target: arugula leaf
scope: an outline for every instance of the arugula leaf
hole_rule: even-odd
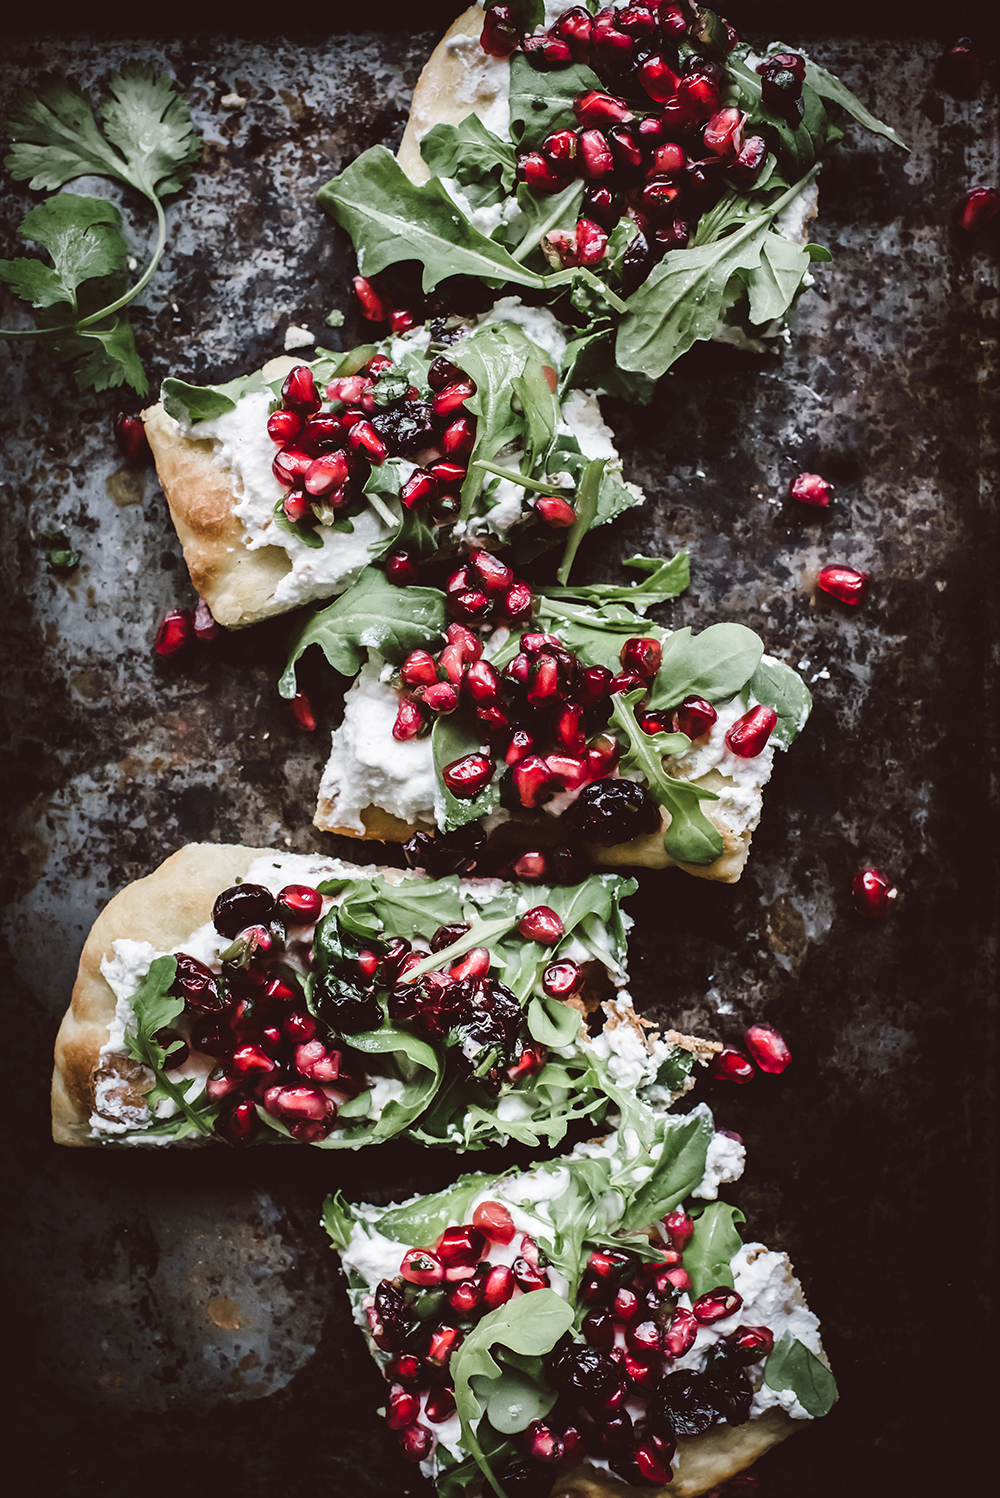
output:
[[[323,537],[321,532],[302,521],[290,521],[284,510],[284,497],[279,497],[275,502],[272,513],[276,526],[287,534],[294,536],[308,547],[315,549],[323,547]],[[346,523],[351,529],[350,522],[339,522],[332,528],[340,530]]]
[[[550,1048],[561,1048],[573,1043],[580,1031],[581,1016],[578,1010],[557,999],[546,995],[530,1000],[527,1016],[528,1027],[533,1039]]]
[[[287,664],[278,686],[281,695],[290,699],[296,692],[296,663],[307,648],[318,645],[333,668],[345,676],[355,676],[366,659],[365,651],[372,648],[396,665],[413,650],[419,647],[433,648],[444,631],[446,620],[444,595],[438,590],[419,587],[396,588],[378,568],[366,567],[348,592],[307,618],[293,639]]]
[[[443,780],[443,771],[446,766],[468,754],[482,751],[483,745],[479,735],[460,712],[436,718],[431,733],[435,769],[437,776],[436,818],[442,831],[447,832],[488,815],[499,805],[500,789],[496,773],[488,785],[477,795],[469,800],[454,797]]]
[[[342,1192],[338,1191],[324,1201],[322,1216],[323,1225],[334,1247],[339,1250],[345,1249],[349,1243],[354,1221],[350,1206],[344,1198]]]
[[[414,1202],[390,1208],[380,1215],[377,1226],[382,1235],[411,1246],[433,1246],[445,1228],[465,1222],[474,1199],[493,1178],[487,1173],[463,1174],[454,1184],[436,1193],[417,1198]]]
[[[695,1224],[691,1239],[684,1252],[684,1264],[692,1280],[691,1298],[695,1299],[718,1286],[732,1287],[734,1283],[731,1261],[742,1246],[742,1239],[735,1224],[745,1222],[745,1216],[739,1209],[720,1201],[713,1201],[701,1209],[692,1209],[690,1214]]]
[[[660,669],[650,690],[650,709],[674,707],[689,695],[700,695],[713,702],[727,701],[747,685],[759,665],[764,646],[756,634],[744,626],[733,623],[711,625],[695,637],[688,626],[672,633],[663,645]]]
[[[798,673],[785,663],[770,657],[763,657],[750,680],[749,689],[759,702],[774,708],[779,717],[772,733],[772,740],[786,750],[795,740],[807,721],[812,708],[812,694]]]
[[[785,316],[799,291],[812,259],[807,249],[773,232],[768,232],[762,242],[762,251],[759,263],[750,273],[747,282],[750,321],[758,326]]]
[[[504,1498],[503,1490],[497,1483],[478,1439],[476,1428],[486,1410],[486,1401],[483,1396],[484,1383],[493,1383],[503,1377],[504,1368],[494,1355],[496,1349],[506,1349],[523,1355],[539,1357],[551,1351],[560,1339],[573,1326],[574,1312],[570,1305],[550,1289],[541,1289],[511,1301],[486,1315],[473,1329],[454,1355],[451,1364],[457,1412],[461,1420],[462,1444],[471,1453],[490,1485],[500,1498]],[[476,1390],[471,1384],[476,1378]]]
[[[420,143],[421,154],[431,171],[439,177],[452,179],[458,183],[474,207],[481,207],[513,192],[516,170],[515,151],[510,142],[502,140],[487,129],[477,114],[471,113],[458,125],[439,123],[424,135]]]
[[[823,98],[837,104],[869,131],[909,152],[909,147],[895,131],[872,114],[840,80],[806,56],[805,61],[805,83]],[[783,44],[778,44],[777,50],[786,50]]]
[[[604,87],[596,73],[584,64],[579,63],[550,72],[538,72],[523,52],[517,51],[510,57],[510,137],[519,150],[534,150],[554,131],[566,128],[577,129],[577,122],[573,110],[573,101],[580,93],[592,90],[603,91]]]
[[[193,424],[214,419],[234,409],[241,396],[252,393],[263,392],[269,389],[261,369],[247,375],[238,377],[228,382],[212,386],[196,386],[174,377],[167,377],[161,384],[161,399],[167,414],[179,421]]]
[[[593,525],[597,515],[601,482],[608,460],[598,458],[589,461],[583,471],[576,494],[576,518],[568,532],[563,556],[557,572],[558,581],[562,586],[567,584],[574,560],[583,538]]]
[[[584,185],[581,180],[576,180],[558,193],[544,196],[535,193],[524,183],[518,184],[515,194],[519,214],[503,225],[503,233],[513,258],[523,264],[535,251],[539,251],[538,263],[549,264],[541,255],[541,239],[556,229],[573,230],[579,217]]]
[[[19,225],[18,234],[48,250],[53,262],[52,269],[36,259],[0,260],[0,277],[9,284],[20,297],[38,307],[47,307],[65,301],[76,311],[77,301],[76,292],[82,281],[119,271],[127,259],[127,249],[120,233],[121,213],[107,200],[62,192],[30,212]]]
[[[664,848],[674,858],[682,863],[709,864],[724,852],[724,842],[721,834],[702,812],[699,804],[701,800],[719,800],[718,795],[702,786],[667,775],[662,766],[662,757],[680,752],[691,743],[684,734],[645,734],[638,726],[633,710],[644,694],[638,691],[615,697],[612,706],[612,719],[626,736],[626,743],[621,762],[623,769],[635,769],[646,779],[650,792],[669,813],[671,820],[663,835]]]
[[[154,1074],[156,1085],[146,1098],[152,1109],[160,1099],[169,1098],[192,1126],[203,1136],[211,1133],[211,1120],[191,1107],[186,1093],[194,1086],[193,1079],[178,1083],[169,1078],[163,1068],[169,1052],[154,1038],[159,1030],[172,1025],[183,1011],[184,998],[168,993],[176,975],[177,959],[173,956],[160,956],[151,963],[147,974],[130,1000],[135,1022],[125,1027],[124,1042],[128,1055],[149,1068]]]
[[[501,447],[522,434],[524,424],[512,404],[515,382],[519,380],[535,348],[516,324],[496,323],[482,326],[464,340],[457,356],[465,373],[475,382],[477,392],[466,401],[466,408],[478,417],[475,444],[469,456],[467,476],[462,487],[462,505],[459,520],[467,520],[483,482],[478,464],[492,460]]]
[[[821,1360],[790,1332],[786,1332],[779,1340],[764,1364],[764,1382],[777,1391],[792,1389],[800,1403],[815,1419],[828,1413],[837,1397],[837,1387],[833,1375]]]
[[[583,584],[570,587],[542,587],[535,590],[537,596],[547,599],[569,600],[599,607],[607,603],[622,603],[634,608],[643,614],[652,606],[674,599],[688,588],[690,581],[690,555],[685,549],[670,559],[638,556],[624,559],[623,565],[648,573],[644,582],[623,585],[603,584]],[[641,630],[643,622],[637,619],[634,626]]]
[[[378,1118],[365,1123],[362,1135],[350,1130],[334,1131],[319,1147],[356,1147],[361,1143],[376,1143],[398,1134],[417,1118],[429,1106],[441,1083],[444,1060],[433,1047],[413,1034],[388,1025],[377,1031],[363,1032],[351,1036],[351,1047],[369,1055],[390,1057],[405,1085],[402,1095],[385,1103]]]

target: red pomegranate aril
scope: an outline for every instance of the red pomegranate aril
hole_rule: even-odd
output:
[[[419,649],[412,652],[406,659],[400,669],[401,678],[406,685],[413,687],[436,684],[438,679],[436,663],[430,653],[424,650]]]
[[[467,467],[459,463],[443,459],[435,461],[429,465],[428,471],[439,483],[442,487],[451,488],[461,485],[467,474]]]
[[[724,1046],[723,1050],[716,1054],[710,1066],[710,1075],[717,1080],[728,1081],[740,1085],[744,1085],[752,1080],[756,1074],[753,1064],[743,1053],[732,1047]]]
[[[568,175],[572,172],[577,153],[578,142],[575,131],[566,129],[552,133],[542,143],[541,152],[552,164],[555,169]]]
[[[445,681],[436,683],[423,689],[421,693],[421,700],[428,709],[438,715],[449,715],[458,707],[459,695],[455,686],[451,682]]]
[[[605,779],[611,775],[617,764],[621,751],[617,741],[606,735],[602,735],[588,746],[585,752],[585,763],[590,781]]]
[[[282,1028],[286,1037],[294,1042],[299,1043],[311,1040],[317,1034],[317,1021],[310,1015],[298,1009],[283,1017]]]
[[[441,1386],[433,1389],[428,1393],[424,1408],[424,1417],[432,1423],[439,1424],[452,1418],[456,1410],[456,1403],[453,1389],[448,1386]],[[458,1287],[459,1291],[475,1288],[470,1284]]]
[[[242,1088],[244,1084],[244,1077],[227,1072],[222,1065],[213,1068],[205,1082],[205,1089],[208,1100],[214,1104],[222,1102],[225,1098]]]
[[[586,758],[578,756],[554,753],[545,756],[546,763],[551,774],[558,782],[563,791],[575,791],[581,789],[590,779]]]
[[[299,412],[288,409],[281,409],[271,414],[267,422],[268,434],[275,443],[283,446],[293,442],[302,434],[304,423],[303,417]]]
[[[314,462],[314,455],[300,448],[286,447],[277,454],[272,463],[272,473],[279,483],[287,487],[297,486],[304,478],[305,474]]]
[[[955,220],[959,228],[970,234],[978,232],[992,221],[1000,208],[1000,193],[994,186],[980,184],[968,189],[958,201],[955,210]]]
[[[291,884],[282,888],[276,897],[277,914],[291,925],[310,925],[316,922],[322,912],[323,898],[315,888],[299,884]]]
[[[419,736],[426,727],[426,720],[417,702],[403,697],[400,702],[392,730],[392,737],[398,742],[407,742]]]
[[[735,1314],[743,1305],[742,1296],[734,1289],[723,1286],[717,1286],[712,1290],[697,1298],[692,1305],[692,1313],[696,1321],[704,1325],[709,1325]]]
[[[574,6],[561,14],[553,24],[552,29],[554,33],[568,42],[575,61],[585,59],[589,54],[593,23],[591,15],[581,6]]]
[[[372,463],[379,467],[388,456],[388,448],[372,424],[365,419],[351,426],[348,436],[348,441],[353,450],[361,453]]]
[[[513,1240],[516,1230],[510,1211],[504,1204],[493,1200],[489,1200],[478,1205],[473,1214],[473,1226],[481,1232],[490,1242],[508,1246]]]
[[[637,690],[645,690],[647,686],[647,681],[634,670],[620,672],[611,679],[608,690],[611,695],[622,694],[627,694]]]
[[[463,690],[477,705],[488,707],[497,705],[501,699],[501,680],[491,664],[483,660],[477,660],[467,667],[463,680]]]
[[[339,442],[343,439],[344,427],[340,417],[321,414],[308,419],[304,431],[302,445],[308,448],[314,445],[323,445],[327,448],[335,442]]]
[[[525,623],[530,619],[534,604],[534,596],[529,584],[516,579],[499,602],[498,606],[503,615],[513,624]]]
[[[510,743],[504,756],[506,765],[513,767],[517,765],[523,760],[531,756],[534,745],[534,737],[526,730],[516,729],[511,736]],[[543,765],[545,761],[540,761]]]
[[[614,125],[607,131],[607,139],[617,166],[627,174],[637,174],[644,163],[644,151],[633,125]]]
[[[440,443],[442,450],[448,458],[459,461],[470,454],[475,443],[476,433],[476,419],[470,415],[462,414],[449,424],[441,434]]]
[[[474,623],[484,619],[490,609],[490,600],[486,594],[477,588],[468,588],[448,595],[447,604],[449,615],[456,620]]]
[[[678,98],[689,110],[694,119],[701,121],[708,118],[718,112],[720,99],[718,88],[714,82],[703,73],[691,73],[680,79],[677,91]]]
[[[692,1280],[686,1269],[679,1265],[663,1270],[663,1277],[670,1284],[677,1293],[688,1291],[692,1288]]]
[[[420,1399],[418,1394],[407,1390],[401,1385],[393,1385],[388,1398],[386,1412],[386,1422],[390,1430],[399,1431],[412,1424],[420,1413]]]
[[[611,1309],[611,1313],[616,1321],[627,1323],[636,1319],[640,1308],[639,1298],[635,1291],[626,1286],[621,1286],[617,1291]]]
[[[566,188],[566,178],[560,169],[539,152],[529,152],[518,157],[517,164],[518,178],[534,191],[545,193],[553,193]]]
[[[194,612],[192,625],[195,637],[201,643],[210,643],[222,633],[222,629],[216,621],[208,604],[203,598],[200,598]]]
[[[584,709],[580,706],[571,703],[556,713],[553,723],[553,734],[556,744],[572,754],[581,754],[586,747],[586,737],[584,729]]]
[[[565,528],[573,525],[576,519],[576,512],[567,500],[559,496],[540,496],[532,501],[532,506],[547,526],[557,529]]]
[[[672,1449],[653,1433],[648,1433],[634,1444],[632,1452],[632,1460],[642,1480],[649,1485],[664,1485],[670,1483],[673,1475],[669,1457],[660,1448],[666,1446],[667,1450]]]
[[[632,38],[626,33],[609,24],[600,24],[600,17],[596,17],[591,35],[591,41],[598,63],[610,69],[617,70],[625,66],[629,60],[634,44]]]
[[[808,473],[800,473],[790,481],[788,490],[790,497],[806,505],[817,507],[828,507],[833,496],[833,486],[818,474]]]
[[[748,1366],[768,1356],[774,1347],[774,1336],[768,1327],[749,1327],[740,1325],[736,1330],[725,1337],[724,1342],[736,1360],[744,1366]]]
[[[645,5],[632,3],[617,12],[616,25],[635,39],[642,39],[651,35],[656,28],[657,22],[653,9]]]
[[[346,454],[343,450],[322,454],[312,463],[303,476],[304,487],[309,494],[315,496],[326,495],[332,490],[343,485],[350,474]]]
[[[498,705],[484,708],[478,706],[474,708],[476,721],[483,733],[492,744],[493,739],[505,734],[509,731],[511,724],[510,714]]]
[[[589,180],[599,180],[608,176],[614,171],[615,163],[613,154],[607,140],[600,130],[592,129],[580,132],[578,156],[582,176]]]
[[[777,722],[777,714],[774,708],[760,704],[743,715],[725,732],[725,745],[737,757],[747,759],[756,757],[763,751]]]
[[[486,1248],[485,1236],[475,1224],[448,1227],[439,1238],[436,1250],[437,1256],[446,1267],[461,1265],[476,1265],[482,1258]]]
[[[694,1221],[686,1212],[678,1208],[667,1214],[662,1220],[665,1228],[676,1251],[682,1252],[694,1232]]]
[[[791,1054],[783,1038],[777,1030],[770,1026],[756,1023],[744,1032],[744,1039],[748,1049],[762,1071],[772,1074],[778,1074],[784,1071],[792,1059]]]
[[[480,37],[480,45],[489,55],[499,58],[506,58],[520,45],[521,33],[517,23],[517,14],[511,5],[491,5],[485,11],[483,28]]]
[[[483,1294],[484,1304],[492,1311],[510,1300],[516,1287],[513,1271],[508,1265],[497,1265],[490,1270],[484,1283]]]
[[[754,185],[767,157],[767,143],[761,135],[752,134],[746,137],[736,157],[727,165],[726,175],[737,187],[748,188]]]
[[[440,653],[438,660],[439,670],[443,671],[451,685],[456,688],[460,687],[465,671],[462,651],[459,645],[448,643]]]
[[[401,588],[415,585],[419,578],[419,567],[416,561],[406,549],[398,548],[388,552],[385,563],[386,578],[394,585]]]
[[[234,1041],[232,1030],[226,1022],[212,1015],[205,1015],[194,1022],[191,1030],[190,1041],[192,1049],[217,1059],[228,1058]]]
[[[658,19],[661,31],[670,36],[680,36],[686,32],[690,16],[684,14],[684,8],[670,0],[661,0],[658,9]]]
[[[388,322],[393,309],[391,301],[379,293],[371,281],[361,275],[353,277],[352,286],[363,316],[369,321],[378,322]]]
[[[625,1338],[628,1349],[639,1356],[649,1358],[661,1352],[663,1343],[663,1335],[660,1326],[650,1318],[632,1322],[625,1328]]]
[[[437,1440],[434,1434],[418,1422],[414,1423],[397,1433],[402,1453],[406,1459],[414,1463],[418,1463],[428,1459],[432,1453]]]
[[[329,400],[352,404],[356,404],[372,392],[373,384],[372,379],[362,373],[333,379],[326,387],[326,395]]]
[[[572,995],[582,986],[583,974],[579,964],[571,959],[564,959],[550,965],[545,969],[542,980],[543,991],[551,997],[563,999]]]
[[[692,740],[696,740],[708,733],[717,720],[718,715],[714,707],[706,699],[693,695],[684,699],[672,715],[673,719],[674,731],[683,733]]]
[[[857,913],[869,919],[881,919],[887,916],[893,901],[897,898],[898,892],[884,873],[875,867],[865,867],[856,873],[852,882],[852,895],[855,909]]]
[[[552,775],[545,760],[536,754],[527,754],[514,763],[512,774],[513,783],[521,804],[528,809],[536,809],[559,790],[558,783]]]
[[[687,163],[687,157],[682,147],[673,142],[666,142],[658,147],[654,153],[651,164],[651,174],[669,176],[673,176],[681,172]]]
[[[611,1349],[615,1343],[615,1326],[611,1315],[607,1310],[596,1308],[587,1313],[581,1324],[581,1330],[586,1341],[592,1346],[604,1349]]]
[[[390,328],[394,334],[399,335],[408,331],[416,326],[420,320],[415,313],[407,309],[398,309],[392,311],[389,318]]]
[[[425,1378],[421,1359],[414,1354],[403,1353],[392,1359],[385,1367],[385,1378],[392,1384],[399,1384],[407,1388],[418,1388]]]
[[[608,242],[608,235],[601,225],[582,217],[577,223],[575,233],[576,262],[582,266],[593,266],[599,264],[606,254]]]
[[[314,732],[318,725],[308,695],[299,690],[292,699],[287,699],[285,703],[286,709],[298,729],[303,732]]]
[[[719,111],[710,118],[704,128],[703,137],[705,147],[714,154],[721,156],[737,156],[742,145],[742,130],[746,115],[737,108],[728,107]]]
[[[341,1053],[328,1047],[320,1039],[313,1039],[298,1046],[295,1051],[294,1062],[297,1071],[310,1080],[322,1084],[330,1084],[338,1079],[340,1071]]]
[[[961,36],[941,57],[938,68],[939,78],[946,88],[958,97],[971,98],[976,94],[982,82],[983,66],[970,38]]]
[[[589,91],[575,97],[573,104],[574,113],[581,127],[585,128],[602,126],[606,128],[613,124],[631,121],[634,117],[632,111],[619,99],[610,94],[597,91]]]
[[[120,454],[128,461],[135,463],[151,461],[152,457],[142,418],[120,410],[114,418],[112,429],[114,438]]]
[[[491,963],[490,953],[486,948],[478,947],[472,949],[449,968],[449,977],[457,983],[469,979],[479,979],[488,976]]]
[[[564,1457],[564,1445],[558,1434],[551,1427],[541,1420],[534,1420],[525,1429],[522,1438],[523,1449],[533,1460],[548,1465],[560,1464]]]
[[[637,71],[637,78],[645,93],[655,102],[662,104],[677,93],[681,80],[662,55],[655,54],[643,60]]]
[[[233,1053],[230,1059],[230,1064],[237,1073],[244,1075],[255,1073],[268,1074],[275,1070],[275,1061],[256,1044],[246,1044],[237,1048]]]
[[[576,695],[580,704],[585,708],[594,706],[608,695],[613,673],[605,667],[593,666],[585,669],[582,673]]]
[[[259,1129],[259,1120],[254,1102],[246,1099],[241,1099],[228,1108],[223,1110],[215,1121],[214,1129],[228,1144],[235,1146],[244,1146],[252,1143]]]
[[[549,1287],[549,1277],[545,1270],[529,1263],[524,1256],[520,1254],[514,1261],[511,1267],[515,1283],[524,1293],[530,1293],[536,1290]]]
[[[436,499],[440,492],[440,486],[436,478],[427,470],[417,468],[403,484],[400,489],[399,499],[405,508],[412,509],[419,505]]]
[[[636,672],[639,676],[648,681],[653,679],[659,670],[662,656],[662,647],[656,638],[629,638],[623,645],[620,652],[620,659],[623,670]]]
[[[323,1121],[333,1105],[321,1090],[301,1086],[289,1085],[270,1088],[265,1095],[265,1108],[270,1114],[284,1121]]]
[[[565,927],[559,915],[550,907],[542,905],[533,908],[524,914],[519,921],[517,928],[520,934],[529,940],[536,941],[544,945],[555,945],[565,933]]]
[[[856,606],[862,603],[867,593],[870,582],[870,573],[840,564],[832,564],[822,568],[817,577],[817,583],[820,589],[840,602],[852,606]]]
[[[317,390],[311,369],[305,365],[300,365],[293,368],[286,377],[282,386],[281,395],[284,405],[307,417],[319,411],[321,404],[321,398]]]
[[[404,1255],[399,1272],[405,1280],[416,1285],[424,1286],[439,1285],[444,1279],[444,1267],[437,1255],[426,1248],[410,1248]]]
[[[654,224],[664,223],[674,216],[676,203],[680,195],[680,181],[675,177],[655,175],[648,178],[640,193],[641,207]]]
[[[302,489],[289,490],[282,503],[282,510],[287,520],[293,524],[298,524],[313,517],[312,501]]]
[[[458,623],[450,623],[447,628],[446,635],[449,645],[454,646],[460,650],[463,662],[471,663],[479,659],[483,653],[483,644],[481,639],[470,630]]]
[[[450,1362],[451,1357],[464,1340],[464,1336],[458,1327],[443,1323],[435,1328],[431,1335],[427,1353],[427,1360],[436,1367],[443,1368]]]
[[[572,51],[567,41],[560,37],[543,32],[526,38],[523,44],[523,51],[531,60],[534,67],[544,70],[567,67],[572,62]]]
[[[494,761],[488,756],[478,753],[472,753],[449,763],[442,769],[442,777],[447,788],[454,797],[465,800],[472,799],[485,789],[492,779],[496,768]]]
[[[505,593],[513,583],[514,577],[512,569],[490,552],[483,550],[477,550],[470,553],[469,565],[476,581],[488,594],[498,594]]]
[[[534,706],[542,706],[556,702],[562,695],[562,685],[560,677],[559,664],[555,657],[544,653],[535,659],[529,679],[528,692],[528,701]]]
[[[674,1312],[663,1339],[663,1350],[666,1356],[673,1359],[683,1356],[692,1346],[696,1338],[699,1322],[690,1310],[679,1306]]]
[[[153,650],[159,655],[169,657],[183,651],[195,640],[193,611],[185,609],[172,609],[165,613],[158,627]]]

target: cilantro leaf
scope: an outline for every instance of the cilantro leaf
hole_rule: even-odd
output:
[[[62,363],[76,360],[74,375],[77,385],[82,389],[92,388],[98,391],[115,388],[127,383],[143,398],[148,394],[149,385],[135,346],[132,328],[124,316],[116,315],[104,324],[83,327],[55,342],[54,351]]]
[[[88,279],[107,275],[121,269],[127,258],[126,246],[120,233],[121,213],[107,200],[68,193],[60,193],[27,214],[17,230],[21,236],[46,248],[54,262],[51,268],[40,261],[26,258],[0,262],[0,276],[21,297],[37,307],[47,307],[64,301],[77,308],[77,287]]]
[[[51,573],[68,572],[76,568],[81,559],[81,552],[72,546],[68,537],[63,530],[31,532],[31,540],[45,553],[47,569]]]
[[[201,142],[194,134],[188,107],[175,91],[172,81],[164,76],[157,78],[151,65],[129,60],[109,82],[111,98],[102,103],[105,135],[121,152],[126,162],[124,178],[146,195],[162,198],[178,191],[187,180],[200,154]]]

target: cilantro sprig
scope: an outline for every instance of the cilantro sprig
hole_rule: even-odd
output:
[[[10,340],[49,338],[59,360],[75,362],[75,377],[80,387],[101,390],[128,383],[143,397],[149,389],[123,309],[142,292],[156,270],[167,239],[163,199],[181,189],[200,153],[200,140],[193,132],[189,110],[168,78],[156,77],[151,66],[131,60],[111,78],[100,108],[102,124],[98,124],[87,96],[76,82],[48,74],[14,100],[5,128],[13,145],[4,162],[14,179],[57,195],[29,212],[18,229],[23,238],[47,250],[52,266],[28,256],[0,262],[0,278],[37,311],[35,329],[0,329],[0,337]],[[93,174],[133,187],[154,206],[158,238],[146,269],[134,284],[126,286],[122,272],[129,258],[118,209],[104,199],[57,191],[69,181]]]

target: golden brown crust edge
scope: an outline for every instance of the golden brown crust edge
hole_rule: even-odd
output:
[[[69,1145],[93,1145],[89,1121],[94,1105],[94,1073],[115,1012],[115,996],[100,971],[102,957],[111,955],[113,939],[147,940],[160,951],[170,950],[208,920],[217,894],[244,874],[254,859],[270,850],[231,845],[191,844],[170,856],[153,873],[126,886],[113,898],[96,919],[83,947],[72,997],[56,1038],[52,1093],[52,1126],[54,1142]]]
[[[291,570],[290,558],[280,546],[265,546],[250,552],[246,545],[246,532],[234,512],[235,493],[231,474],[215,460],[213,441],[185,436],[159,403],[143,412],[145,428],[158,473],[194,588],[208,603],[217,622],[228,628],[241,628],[295,606],[274,603],[275,588]],[[276,378],[301,361],[283,355],[264,366],[269,378]]]

